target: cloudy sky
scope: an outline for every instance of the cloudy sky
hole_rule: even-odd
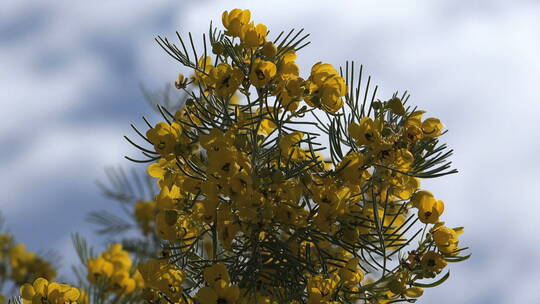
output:
[[[0,183],[1,187],[0,208],[16,238],[36,251],[54,248],[62,254],[66,265],[76,262],[69,235],[74,230],[92,238],[92,227],[83,220],[87,212],[101,209],[116,210],[115,205],[100,196],[94,181],[104,179],[103,167],[111,165],[134,166],[122,158],[137,153],[121,137],[131,133],[129,123],[141,124],[141,116],[151,113],[139,90],[139,83],[156,89],[175,78],[179,70],[177,63],[163,53],[153,40],[157,34],[173,37],[175,30],[200,34],[207,31],[210,20],[219,23],[222,10],[238,7],[251,9],[254,21],[267,24],[271,31],[304,27],[311,35],[312,44],[301,52],[299,62],[305,70],[318,60],[340,65],[349,59],[361,63],[381,88],[379,98],[386,98],[394,91],[410,90],[412,102],[442,120],[450,131],[443,138],[455,152],[453,160],[459,174],[423,183],[423,188],[431,190],[446,203],[445,218],[450,226],[466,226],[461,243],[471,246],[473,255],[469,262],[451,266],[451,278],[442,286],[426,292],[420,303],[537,303],[540,296],[538,285],[540,274],[540,209],[535,193],[540,184],[540,162],[534,158],[540,151],[540,119],[540,3],[536,1],[479,0],[475,1],[271,1],[224,1],[38,1],[4,0],[0,9]]]

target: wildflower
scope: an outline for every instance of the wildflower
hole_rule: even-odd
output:
[[[226,267],[223,263],[217,263],[208,268],[204,270],[203,275],[204,280],[211,286],[216,286],[216,285],[219,280],[223,280],[224,282],[228,284],[230,282],[230,278]]]
[[[407,281],[403,273],[397,273],[393,278],[388,284],[389,290],[392,293],[397,295],[415,298],[421,297],[423,293],[423,289],[419,287],[408,287],[408,289],[406,285]]]
[[[441,135],[443,126],[439,119],[435,118],[429,118],[422,122],[422,129],[424,136],[429,137],[437,137]]]
[[[343,102],[341,98],[346,94],[347,88],[344,80],[330,64],[317,63],[312,67],[311,74],[308,80],[308,84],[309,94],[304,97],[304,100],[311,106],[319,108],[331,113],[334,113],[341,109]]]
[[[358,125],[354,122],[350,124],[348,129],[349,135],[355,139],[357,145],[372,145],[379,140],[380,136],[379,132],[376,128],[374,121],[369,117],[363,117]]]
[[[340,268],[338,272],[340,278],[344,283],[347,287],[352,287],[359,284],[363,278],[363,273],[359,266],[359,258],[351,258],[344,267]]]
[[[360,183],[365,175],[366,172],[364,166],[365,165],[364,158],[364,154],[356,152],[351,152],[344,157],[337,167],[337,172],[338,170],[340,176],[346,181],[352,183]]]
[[[299,75],[299,67],[296,63],[295,61],[297,57],[296,53],[292,50],[290,50],[283,54],[281,60],[278,64],[278,76],[277,76],[280,80],[284,80],[288,78],[296,76],[297,78]]]
[[[114,274],[111,278],[111,290],[116,293],[119,294],[125,294],[130,293],[134,291],[137,285],[136,281],[131,277],[129,273],[126,269],[126,271],[119,271]]]
[[[273,43],[269,41],[269,42],[264,43],[262,48],[261,50],[261,54],[264,56],[269,58],[272,57],[276,56],[277,52],[277,48],[274,43]]]
[[[395,114],[400,115],[404,115],[405,113],[405,109],[402,102],[400,98],[395,97],[391,99],[390,99],[387,104],[387,107],[391,109]]]
[[[134,216],[144,232],[155,226],[155,234],[170,243],[161,260],[151,259],[139,265],[137,274],[126,271],[132,260],[119,247],[111,248],[90,263],[89,272],[104,278],[109,292],[141,294],[149,302],[220,304],[276,304],[281,303],[336,304],[343,302],[389,303],[422,296],[423,290],[417,280],[431,278],[441,271],[459,250],[457,236],[462,230],[446,228],[440,221],[445,205],[429,192],[420,189],[420,176],[430,177],[446,173],[444,146],[431,139],[442,135],[443,125],[437,118],[423,118],[424,111],[408,112],[399,97],[366,104],[367,95],[360,98],[359,80],[347,65],[343,76],[332,65],[320,62],[313,65],[307,79],[301,77],[296,53],[305,43],[299,32],[280,35],[271,43],[267,26],[251,21],[250,10],[234,9],[223,13],[224,34],[210,33],[216,66],[212,66],[212,58],[203,56],[193,65],[187,54],[175,57],[195,73],[190,81],[180,75],[175,84],[181,89],[192,82],[202,90],[190,92],[184,107],[175,112],[173,123],[160,123],[146,133],[160,159],[146,169],[157,181],[159,192],[152,202],[136,202]],[[407,232],[416,222],[410,218],[410,208],[417,209],[419,222],[434,225],[420,243],[408,238],[417,236]],[[323,110],[330,120],[317,126],[315,121],[305,121],[304,114],[317,114],[317,109]],[[403,252],[397,260],[388,259],[390,253],[397,252],[408,244],[419,244],[408,255]],[[317,138],[329,136],[330,150],[326,153]],[[176,56],[186,51],[164,43]],[[374,279],[364,278],[363,267],[369,270]],[[369,255],[359,255],[367,247]],[[309,105],[298,108],[303,100]]]
[[[336,274],[334,273],[325,278],[323,275],[315,275],[309,278],[307,283],[308,301],[309,304],[321,304],[326,303],[330,300],[333,295],[336,288],[341,278]]]
[[[9,264],[12,268],[11,277],[17,284],[22,284],[29,278],[43,277],[47,279],[54,279],[56,276],[56,272],[49,263],[33,252],[27,250],[25,244],[17,244],[10,248],[8,252]]]
[[[88,278],[90,282],[95,283],[99,280],[102,279],[108,280],[111,277],[114,269],[114,265],[109,261],[101,257],[93,258],[88,260],[87,264],[88,274]]]
[[[231,304],[236,303],[240,296],[240,291],[237,285],[230,285],[230,278],[227,269],[223,263],[217,263],[204,270],[203,277],[206,282],[209,286],[201,288],[195,297],[203,304],[220,304],[218,303]]]
[[[444,210],[444,204],[441,200],[436,200],[434,196],[428,191],[419,191],[412,196],[411,200],[413,207],[418,208],[418,216],[421,222],[428,224],[433,224],[438,222],[440,216]]]
[[[267,28],[264,24],[258,24],[254,26],[253,22],[252,22],[244,26],[242,33],[242,40],[246,46],[251,48],[253,47],[257,47],[263,44],[266,40]]]
[[[42,278],[38,278],[31,284],[24,284],[20,289],[20,293],[24,304],[34,304],[38,303],[47,304],[53,304],[76,303],[81,294],[80,290],[74,287],[65,284],[61,284],[54,282],[50,282],[46,279]]]
[[[228,97],[236,91],[242,82],[244,76],[241,70],[237,67],[232,67],[225,63],[221,63],[216,67],[211,70],[210,75],[211,81],[216,91],[216,95],[223,98]]]
[[[428,271],[438,272],[442,269],[447,265],[447,263],[443,258],[443,256],[438,253],[434,251],[429,251],[425,253],[424,253],[421,259],[421,264],[422,268]]]
[[[251,18],[251,14],[249,10],[234,9],[229,12],[225,10],[222,15],[222,23],[226,29],[225,34],[235,37],[241,37],[243,30],[244,26],[248,24]]]
[[[88,259],[87,263],[88,279],[92,284],[103,283],[107,286],[107,290],[111,291],[119,295],[131,293],[138,288],[142,288],[142,279],[139,272],[132,273],[131,269],[132,261],[128,252],[123,249],[121,244],[117,243],[111,245],[108,249],[101,253],[98,257]]]
[[[302,152],[299,146],[300,142],[305,134],[299,131],[295,131],[282,137],[279,142],[279,148],[282,156],[286,161],[290,156],[294,160],[298,160],[301,158]]]
[[[439,222],[430,230],[436,245],[439,250],[443,253],[447,255],[456,255],[458,248],[457,246],[459,241],[457,236],[463,232],[463,228],[449,228],[445,226],[443,222]]]
[[[181,299],[181,295],[183,290],[182,284],[186,277],[185,273],[181,270],[177,269],[165,260],[150,259],[139,264],[138,269],[144,281],[144,285],[163,293],[169,298],[175,302]]]
[[[259,87],[263,87],[269,83],[271,79],[275,76],[277,71],[275,64],[270,61],[266,61],[258,59],[253,63],[249,77],[249,79],[254,86]]]
[[[175,146],[182,131],[180,124],[174,122],[171,124],[164,122],[160,122],[153,128],[147,131],[146,135],[148,139],[154,146],[156,152],[162,155],[167,155],[173,152]]]
[[[294,111],[298,108],[299,102],[303,96],[305,89],[305,81],[301,78],[296,76],[292,76],[282,80],[279,84],[278,89],[278,93],[280,98],[280,102],[285,106],[287,111]]]

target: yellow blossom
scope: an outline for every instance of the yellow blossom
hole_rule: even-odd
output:
[[[243,30],[244,26],[248,24],[251,18],[251,14],[249,10],[234,9],[229,12],[225,10],[222,15],[222,22],[226,30],[225,34],[235,37],[241,37]]]
[[[444,210],[444,204],[441,200],[436,200],[434,196],[428,191],[423,190],[416,193],[411,197],[411,201],[414,207],[418,209],[418,216],[421,222],[428,224],[433,224],[438,222],[440,216]]]
[[[261,54],[266,57],[274,57],[277,53],[277,48],[274,43],[273,43],[269,41],[265,43],[264,42],[263,46],[261,50]]]
[[[425,253],[424,253],[421,259],[421,264],[423,269],[430,271],[438,272],[442,269],[447,265],[447,263],[443,258],[443,256],[438,253],[434,251],[429,251]]]
[[[357,140],[356,141],[357,145],[371,145],[375,143],[380,138],[380,134],[375,125],[373,120],[369,117],[363,117],[358,124],[354,123],[354,122],[349,125],[348,131],[350,136]]]
[[[428,118],[422,122],[422,130],[425,137],[437,137],[441,135],[442,133],[443,126],[439,119],[435,118]]]
[[[266,40],[267,28],[264,24],[258,24],[255,26],[252,22],[244,26],[242,33],[242,40],[247,47],[257,47],[263,44]]]
[[[463,232],[463,228],[449,228],[445,226],[443,222],[439,222],[430,230],[436,245],[439,250],[443,253],[449,255],[455,255],[458,248],[458,235]]]
[[[167,155],[173,152],[176,144],[182,131],[180,124],[174,122],[171,124],[164,122],[160,122],[153,128],[147,131],[146,135],[148,139],[154,146],[156,152],[162,155]]]
[[[217,66],[211,70],[210,75],[211,80],[212,84],[216,91],[216,95],[223,98],[228,97],[236,91],[242,82],[244,76],[241,70],[237,67],[232,67],[226,63],[222,63]]]
[[[76,288],[65,284],[61,284],[54,282],[50,282],[43,278],[38,278],[31,284],[24,284],[20,289],[20,294],[24,304],[55,304],[76,303],[82,293]]]
[[[319,62],[312,67],[311,74],[308,80],[309,95],[304,96],[304,100],[311,106],[320,108],[328,112],[333,113],[337,112],[343,105],[342,97],[346,94],[347,88],[344,80],[330,64],[324,64]]]
[[[258,59],[253,63],[249,76],[249,79],[254,86],[259,87],[263,87],[268,84],[275,75],[277,71],[274,63],[270,61],[266,61]]]

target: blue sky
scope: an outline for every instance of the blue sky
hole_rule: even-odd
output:
[[[536,287],[540,273],[540,220],[535,189],[540,186],[540,164],[535,158],[540,151],[539,121],[540,101],[540,4],[536,1],[403,1],[380,0],[376,1],[247,1],[32,1],[6,0],[0,11],[0,89],[1,110],[0,129],[0,183],[2,187],[0,210],[6,216],[10,230],[33,250],[55,249],[62,254],[66,265],[76,262],[69,238],[71,232],[78,231],[96,241],[91,226],[83,220],[87,212],[100,209],[117,210],[115,205],[101,197],[94,181],[104,179],[103,167],[111,165],[135,166],[123,159],[124,155],[138,155],[121,136],[131,133],[129,123],[141,124],[140,116],[151,113],[138,88],[140,83],[157,89],[174,79],[181,68],[152,41],[157,34],[173,37],[174,32],[201,34],[207,32],[209,20],[219,23],[222,10],[238,7],[251,9],[253,19],[267,25],[271,31],[304,27],[311,35],[312,44],[299,54],[299,62],[305,71],[318,60],[338,65],[349,59],[361,63],[381,88],[379,98],[386,98],[395,90],[410,90],[412,102],[442,120],[450,131],[443,138],[455,152],[453,161],[460,174],[422,183],[422,187],[433,192],[446,203],[445,218],[450,226],[465,225],[462,243],[472,247],[473,256],[469,262],[451,266],[451,279],[441,287],[427,291],[422,303],[468,303],[535,303],[540,295]]]

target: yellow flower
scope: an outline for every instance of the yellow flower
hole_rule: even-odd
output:
[[[127,251],[123,250],[121,243],[116,243],[111,245],[108,249],[101,254],[102,257],[112,263],[115,271],[125,270],[129,270],[132,265],[132,261]]]
[[[298,108],[299,102],[302,98],[305,90],[305,82],[302,78],[295,76],[290,76],[281,81],[278,85],[277,93],[279,94],[280,101],[286,108],[286,110],[293,112]]]
[[[343,268],[340,268],[338,272],[339,276],[346,286],[351,287],[360,283],[363,279],[363,273],[359,266],[359,258],[351,258]]]
[[[164,293],[166,295],[175,302],[181,299],[181,295],[183,290],[182,284],[186,277],[183,271],[175,268],[174,265],[169,264],[166,260],[149,259],[148,261],[142,262],[138,265],[138,269],[144,281],[144,285]]]
[[[210,73],[211,81],[216,92],[217,96],[224,98],[228,97],[235,92],[243,81],[243,74],[241,70],[237,67],[232,67],[225,63],[221,63],[216,67],[212,69]]]
[[[218,205],[218,198],[212,199],[207,199],[203,201],[198,201],[194,204],[193,209],[193,217],[208,224],[213,223],[216,213],[216,209]]]
[[[261,50],[261,54],[266,57],[274,57],[277,53],[277,48],[274,43],[273,43],[269,41],[269,42],[264,43],[264,44]]]
[[[8,249],[8,253],[9,259],[9,263],[11,267],[11,278],[18,284],[24,284],[28,279],[32,279],[38,277],[43,277],[49,279],[54,279],[56,276],[56,272],[49,263],[34,253],[26,249],[25,244],[18,244]]]
[[[236,303],[240,296],[240,291],[237,285],[230,286],[226,286],[225,281],[219,281],[220,285],[213,288],[209,287],[204,287],[199,290],[195,297],[199,300],[201,304],[231,304]]]
[[[392,184],[396,187],[392,191],[392,193],[400,198],[400,199],[405,200],[409,199],[414,192],[420,187],[420,182],[418,178],[398,173],[397,175],[399,178],[394,179],[400,182],[396,184]]]
[[[347,154],[337,166],[337,170],[344,181],[350,183],[357,184],[361,183],[366,172],[364,167],[364,154],[357,152],[351,152]]]
[[[239,287],[235,285],[229,286],[230,282],[230,278],[226,266],[222,263],[217,263],[205,269],[203,273],[203,278],[209,286],[201,288],[195,297],[203,304],[215,304],[226,303],[230,304],[235,303],[239,299],[240,293]]]
[[[415,298],[421,297],[423,294],[423,289],[420,287],[410,287],[405,290],[404,295],[408,297]]]
[[[350,124],[348,129],[349,135],[355,139],[357,145],[368,145],[368,146],[372,145],[379,140],[380,134],[375,125],[373,120],[369,117],[362,117],[359,124],[354,123],[354,122]]]
[[[405,109],[402,102],[400,98],[396,97],[395,97],[391,99],[390,99],[387,104],[387,107],[391,109],[395,114],[400,115],[404,115],[405,113]]]
[[[435,118],[428,118],[422,122],[422,130],[425,137],[437,137],[441,135],[442,133],[443,126],[439,119]]]
[[[288,155],[290,150],[293,145],[295,145],[299,144],[302,139],[304,135],[304,133],[298,131],[294,131],[294,132],[282,136],[279,143],[279,147],[281,151],[282,154]]]
[[[146,135],[148,139],[154,146],[156,152],[164,156],[172,153],[182,131],[180,124],[176,122],[169,124],[165,122],[160,122],[153,128],[147,131]]]
[[[229,12],[225,10],[222,15],[222,23],[226,29],[225,34],[235,37],[241,37],[243,30],[244,26],[248,24],[252,15],[248,9],[244,10],[240,9],[234,9]]]
[[[302,227],[306,225],[308,215],[308,211],[304,209],[300,208],[295,208],[285,204],[281,204],[276,211],[276,220],[284,224],[293,225],[297,227]]]
[[[311,74],[308,80],[309,95],[304,96],[304,100],[311,106],[320,108],[328,112],[333,113],[341,109],[343,102],[341,98],[347,93],[347,88],[344,80],[330,64],[324,64],[319,62],[312,67]]]
[[[128,271],[119,271],[121,272],[116,272],[111,278],[111,290],[116,293],[119,294],[125,294],[130,293],[134,291],[137,285],[135,280],[131,277],[130,276]]]
[[[259,132],[267,135],[271,133],[276,127],[276,126],[271,119],[271,115],[276,116],[276,114],[274,114],[274,107],[267,107],[269,108],[264,107],[259,109],[255,112],[255,116],[263,116],[256,119],[261,121],[259,127]],[[282,111],[280,109],[280,111],[278,113]]]
[[[416,193],[411,197],[411,201],[414,207],[418,209],[418,216],[421,222],[428,224],[433,224],[438,222],[440,216],[444,210],[444,203],[440,200],[436,200],[434,196],[428,191],[423,190]]]
[[[283,79],[285,79],[294,76],[299,76],[299,68],[295,61],[297,58],[297,56],[294,50],[290,50],[292,51],[287,51],[282,57],[280,62],[278,64],[279,69],[278,70],[278,78]]]
[[[328,277],[325,277],[321,274],[312,276],[308,280],[307,286],[308,298],[308,304],[323,304],[330,300],[333,295],[336,288],[341,278],[335,273],[331,273]]]
[[[160,237],[166,240],[173,242],[178,240],[178,223],[179,215],[177,211],[169,209],[170,210],[163,210],[158,212],[155,219],[157,232]]]
[[[77,301],[78,304],[89,304],[89,295],[86,293],[84,289],[80,289],[80,295]]]
[[[31,284],[24,284],[20,289],[20,293],[23,300],[23,304],[53,304],[76,303],[82,293],[76,288],[65,284],[61,284],[54,282],[50,282],[43,278],[38,278]]]
[[[271,79],[275,76],[277,71],[274,63],[273,62],[256,59],[252,66],[249,78],[252,84],[257,87],[263,87],[270,82]]]
[[[405,127],[404,136],[408,141],[412,143],[422,138],[423,134],[423,132],[422,130],[419,126],[412,124],[410,125],[406,125]]]
[[[420,263],[423,269],[427,270],[428,271],[438,272],[442,269],[447,265],[447,263],[443,258],[443,256],[438,253],[434,251],[430,251],[425,253],[424,253],[421,259]]]
[[[242,40],[247,47],[257,47],[265,43],[267,31],[267,27],[263,24],[259,24],[255,27],[253,22],[252,22],[244,26],[242,34]]]
[[[458,235],[463,232],[463,228],[460,227],[456,228],[449,228],[445,226],[443,222],[438,222],[430,231],[437,247],[442,253],[449,255],[453,255],[457,254],[458,247]]]
[[[223,280],[224,282],[228,284],[230,282],[230,278],[226,267],[223,263],[217,263],[205,269],[203,273],[203,277],[206,282],[212,287],[216,286],[216,282],[220,281],[218,280]]]
[[[99,280],[104,280],[102,279],[108,280],[112,275],[114,268],[113,264],[107,260],[102,257],[92,258],[88,260],[87,265],[88,274],[88,278],[90,282],[95,283]]]
[[[156,197],[156,203],[155,207],[159,210],[170,209],[174,209],[178,207],[178,203],[182,196],[179,188],[175,183],[170,186],[165,185],[161,187],[161,191],[159,193]]]

